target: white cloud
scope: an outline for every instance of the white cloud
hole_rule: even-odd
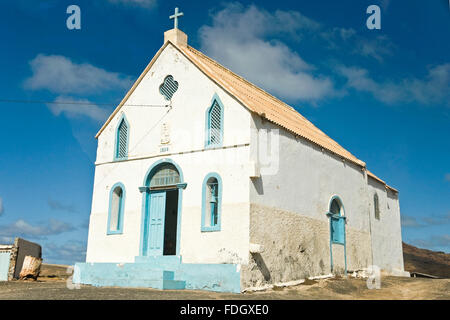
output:
[[[412,240],[413,244],[419,247],[425,248],[433,250],[444,248],[445,251],[448,252],[450,251],[450,235],[448,234],[444,234],[442,235],[433,235],[426,239],[416,239]]]
[[[404,227],[413,227],[413,228],[417,227],[421,227],[423,225],[414,217],[413,217],[401,214],[401,226]]]
[[[131,5],[136,6],[147,8],[152,8],[157,5],[157,0],[107,0],[111,3],[127,5]]]
[[[392,41],[385,35],[378,35],[372,38],[367,36],[363,37],[357,34],[357,32],[352,28],[332,27],[334,28],[324,28],[318,33],[319,37],[326,41],[326,46],[328,49],[332,49],[336,51],[344,51],[348,54],[371,58],[375,59],[379,62],[383,62],[386,56],[392,56],[396,47]]]
[[[55,235],[74,230],[75,228],[71,225],[65,222],[59,220],[53,219],[49,219],[47,223],[43,225],[33,225],[29,223],[22,219],[20,219],[15,222],[11,224],[4,226],[0,226],[0,237],[3,238],[21,237],[36,238],[41,239],[51,235]]]
[[[86,254],[86,243],[79,241],[67,241],[66,243],[60,244],[51,243],[43,245],[43,250],[44,260],[51,263],[55,263],[72,265],[76,262],[84,262]]]
[[[51,209],[59,211],[65,211],[69,213],[76,213],[77,211],[74,205],[72,204],[65,204],[57,200],[56,200],[49,198],[47,201],[48,204]]]
[[[422,79],[413,77],[402,79],[396,82],[389,81],[381,82],[377,82],[370,77],[367,70],[359,67],[349,67],[341,66],[337,68],[338,72],[347,79],[347,86],[356,90],[371,93],[377,99],[388,104],[401,103],[407,103],[416,102],[424,104],[443,103],[450,106],[450,62],[432,67],[428,71],[427,75]]]
[[[57,116],[63,113],[69,118],[78,118],[82,116],[85,116],[95,121],[101,122],[105,121],[109,113],[108,111],[94,104],[86,99],[76,99],[71,97],[65,96],[59,96],[53,101],[56,103],[52,103],[46,104],[53,114]]]
[[[246,8],[239,4],[230,4],[213,16],[212,26],[204,26],[199,30],[202,50],[229,68],[273,94],[292,101],[304,100],[313,102],[335,94],[332,79],[317,74],[313,75],[314,67],[303,60],[300,55],[275,37],[287,35],[299,39],[300,31],[311,32],[320,28],[320,24],[302,15],[298,12],[288,11],[277,11],[272,14],[253,5]]]
[[[428,227],[432,226],[441,225],[440,226],[449,224],[450,222],[450,212],[447,213],[442,215],[434,215],[419,217],[418,218],[406,215],[401,215],[401,223],[402,227],[416,228],[421,227]]]
[[[33,75],[25,81],[25,88],[33,90],[48,90],[53,93],[64,94],[90,93],[120,88],[122,89],[131,87],[132,83],[131,79],[118,73],[110,72],[87,63],[78,64],[73,62],[68,58],[60,55],[50,55],[38,54],[30,63]]]
[[[356,53],[366,57],[371,57],[381,62],[384,60],[384,56],[391,56],[393,53],[394,44],[387,38],[389,37],[382,35],[375,38],[371,40],[365,39],[360,39],[356,41],[356,47],[354,51]]]

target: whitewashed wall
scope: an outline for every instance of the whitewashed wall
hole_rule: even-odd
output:
[[[177,50],[169,44],[165,49],[123,107],[98,138],[98,145],[94,186],[94,193],[91,212],[87,256],[87,262],[132,262],[139,252],[142,205],[142,197],[137,188],[143,185],[146,173],[153,163],[163,158],[169,158],[180,166],[187,186],[182,195],[181,240],[181,254],[184,262],[245,262],[248,256],[249,190],[249,171],[250,113],[204,75]],[[201,225],[201,203],[203,178],[210,172],[216,172],[220,174],[223,184],[222,207],[222,230],[218,232],[201,233],[200,229]],[[204,151],[205,135],[205,111],[210,107],[214,94],[218,95],[224,106],[224,138],[223,145],[226,149]],[[107,219],[110,187],[117,182],[122,182],[126,189],[124,225],[123,235],[106,235]],[[127,161],[113,162],[113,158],[116,128],[123,112],[129,123],[129,153]],[[126,106],[133,104],[167,104],[159,92],[159,87],[165,77],[170,74],[180,85],[172,100],[172,109],[167,113],[168,109],[158,108]],[[170,129],[171,143],[167,152],[161,153],[161,125],[168,122]]]
[[[250,265],[243,267],[242,287],[258,286],[269,283],[284,282],[301,279],[306,277],[329,274],[331,270],[329,218],[325,215],[329,210],[330,199],[336,195],[342,200],[347,218],[346,231],[346,257],[348,270],[360,270],[371,264],[371,245],[369,223],[369,211],[367,197],[367,186],[365,174],[361,167],[345,161],[302,138],[298,138],[273,124],[254,116],[251,158],[259,163],[256,148],[257,132],[279,130],[279,156],[276,174],[261,174],[261,178],[253,179],[250,185],[251,220],[250,242],[263,245],[264,253],[249,256]],[[345,265],[343,246],[333,244],[333,272],[343,272]]]
[[[391,272],[395,270],[404,270],[402,243],[400,215],[400,210],[399,206],[398,195],[391,191],[386,189],[384,185],[377,181],[369,177],[368,182],[370,209],[370,218],[372,234],[373,260],[373,264],[384,270]],[[380,219],[375,219],[374,196],[376,192],[379,199]]]
[[[338,195],[343,202],[347,219],[347,227],[369,232],[367,196],[367,187],[364,173],[361,167],[340,159],[326,151],[302,138],[295,138],[292,134],[280,129],[279,148],[279,169],[276,175],[262,175],[261,180],[254,180],[251,186],[250,201],[254,203],[297,213],[322,221],[328,221],[326,214],[329,209],[329,203],[332,196]],[[255,116],[255,126],[261,130],[272,130],[280,128],[269,122],[263,122]],[[255,152],[252,148],[252,157],[255,158]],[[258,185],[262,185],[259,191]]]
[[[331,197],[337,195],[342,200],[347,220],[346,227],[346,251],[347,267],[349,271],[363,269],[374,263],[385,269],[397,268],[403,271],[403,259],[401,249],[401,233],[398,201],[395,194],[386,195],[386,191],[380,195],[380,207],[386,208],[388,202],[387,216],[376,222],[370,221],[373,216],[372,189],[362,168],[340,158],[302,138],[298,138],[275,125],[255,116],[252,125],[251,159],[259,164],[256,146],[261,135],[257,132],[279,130],[279,155],[276,174],[262,174],[250,184],[250,200],[251,204],[250,219],[250,242],[263,245],[265,249],[260,255],[249,255],[250,264],[243,268],[243,287],[259,286],[265,283],[285,282],[312,276],[329,273],[331,269],[329,218],[325,215],[328,211]],[[333,244],[333,259],[334,271],[341,272],[344,268],[344,255],[343,246]]]

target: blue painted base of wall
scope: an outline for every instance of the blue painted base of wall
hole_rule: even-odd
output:
[[[177,256],[160,256],[158,257],[136,257],[135,263],[79,263],[75,264],[73,279],[73,283],[86,284],[97,286],[143,287],[149,287],[159,289],[194,289],[224,292],[229,292],[240,293],[240,272],[237,264],[187,264],[181,262],[181,257]]]

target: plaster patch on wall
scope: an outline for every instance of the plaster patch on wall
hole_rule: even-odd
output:
[[[221,262],[221,263],[232,264],[241,264],[244,262],[242,258],[240,257],[238,253],[232,251],[227,249],[228,248],[221,248],[218,252],[219,258]]]

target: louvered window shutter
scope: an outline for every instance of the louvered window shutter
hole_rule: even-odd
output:
[[[126,158],[127,156],[127,140],[128,128],[126,123],[123,119],[119,126],[118,131],[117,152],[117,158]]]
[[[221,107],[215,100],[214,103],[210,110],[209,115],[209,127],[208,129],[209,133],[209,137],[208,144],[211,145],[217,145],[221,143],[222,141],[222,122],[221,111],[222,113]]]

